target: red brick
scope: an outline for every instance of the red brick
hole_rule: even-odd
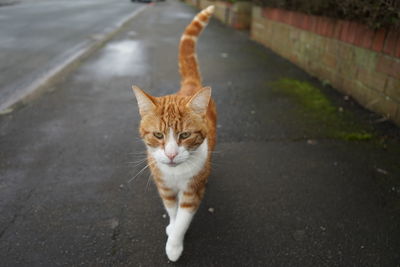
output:
[[[301,28],[302,24],[303,26],[304,14],[302,13],[296,13],[296,17],[295,24],[296,22],[296,27]]]
[[[272,10],[272,16],[273,20],[274,20],[278,21],[279,19],[279,10],[275,8]]]
[[[266,13],[265,13],[268,19],[274,20],[275,10],[271,8],[267,8],[266,11]]]
[[[284,22],[285,17],[286,17],[285,11],[281,9],[277,9],[277,20],[281,22]]]
[[[303,16],[302,29],[307,30],[309,30],[310,20],[310,16],[306,14],[303,14]]]
[[[365,25],[359,24],[357,24],[355,32],[355,37],[354,44],[357,46],[361,46],[363,42],[364,38],[364,35],[367,29]]]
[[[341,33],[343,24],[343,21],[341,20],[336,20],[335,23],[333,36],[332,37],[336,39],[340,40]]]
[[[374,32],[374,31],[366,27],[361,45],[363,47],[369,49],[371,48],[373,42]]]
[[[292,24],[290,25],[296,26],[294,27],[300,28],[299,17],[299,13],[297,12],[295,12],[292,17]]]
[[[274,14],[274,9],[270,8],[265,8],[263,14],[264,16],[271,20],[275,19],[273,18]]]
[[[274,9],[274,20],[279,21],[280,21],[280,15],[281,17],[280,13],[280,10],[278,9]]]
[[[327,26],[326,17],[321,17],[321,30],[320,34],[323,36],[325,36],[326,28]]]
[[[396,44],[397,40],[398,34],[394,29],[390,30],[386,38],[385,43],[383,50],[383,52],[390,55],[394,55],[395,53]]]
[[[333,36],[335,24],[335,20],[328,18],[327,21],[327,29],[326,36],[332,38]]]
[[[358,27],[358,23],[352,22],[350,22],[349,30],[347,34],[347,39],[346,37],[348,43],[354,44],[357,34]]]
[[[309,30],[312,32],[316,33],[317,21],[317,17],[312,15],[309,15],[310,22],[308,23],[310,23]]]
[[[290,24],[291,19],[292,21],[293,11],[291,11],[283,9],[282,16],[284,17],[283,20],[284,20],[286,24]]]
[[[319,25],[319,17],[317,16],[313,16],[314,22],[313,28],[313,32],[317,34],[318,33]]]
[[[322,35],[323,27],[323,17],[318,16],[317,18],[316,33],[320,35]]]
[[[295,12],[291,12],[290,17],[290,25],[297,27],[296,23],[297,15],[299,13]]]
[[[382,51],[384,44],[386,36],[386,30],[384,29],[380,29],[376,31],[375,32],[373,40],[372,49],[378,52]]]
[[[288,24],[289,14],[290,12],[286,10],[282,9],[281,9],[279,13],[280,13],[280,21],[285,23]]]
[[[318,23],[318,17],[313,15],[310,15],[311,21],[311,26],[310,30],[314,33],[318,32],[317,31]]]
[[[299,25],[299,21],[298,16],[299,18],[299,13],[297,12],[293,12],[292,16],[292,20],[291,25],[295,26],[296,27],[300,28]]]
[[[284,24],[287,19],[288,17],[288,11],[287,11],[284,9],[278,9],[278,13],[279,21],[283,22]]]
[[[397,40],[395,53],[395,57],[396,57],[400,58],[400,36]]]
[[[319,34],[320,29],[321,27],[321,21],[319,16],[315,16],[315,22],[314,33]]]
[[[325,17],[321,17],[320,19],[321,25],[320,31],[320,35],[323,35],[324,37],[326,29],[327,22],[326,24],[326,19]]]
[[[352,41],[354,34],[354,24],[351,22],[349,22],[349,24],[347,32],[345,39],[346,42],[351,43],[352,43]]]
[[[318,16],[317,21],[317,34],[322,35],[323,29],[323,17]]]
[[[298,13],[297,16],[297,27],[302,28],[300,29],[304,29],[305,16],[306,15],[302,13]]]
[[[272,9],[271,12],[271,19],[273,20],[277,20],[278,18],[278,10],[276,9]]]
[[[274,8],[273,10],[272,8],[271,15],[272,20],[273,20],[277,21],[278,19],[278,10]]]
[[[333,19],[327,18],[326,35],[328,37],[332,38],[333,36],[334,31],[335,27],[335,21]]]
[[[349,28],[349,24],[351,24],[347,21],[343,21],[341,34],[340,36],[340,40],[345,42],[346,40],[347,33]]]

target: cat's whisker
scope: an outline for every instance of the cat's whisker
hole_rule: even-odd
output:
[[[131,154],[136,155],[144,155],[148,153],[146,151],[142,151],[140,152],[130,152],[126,154],[133,155]]]
[[[139,166],[144,163],[146,163],[147,159],[147,156],[146,158],[138,160],[138,161],[131,162],[127,162],[127,164],[134,164],[133,168],[135,168]]]
[[[135,176],[131,178],[128,182],[129,183],[135,179],[137,177],[145,170],[152,165],[156,163],[150,163],[148,164],[139,171]]]
[[[148,187],[150,183],[150,179],[152,175],[151,172],[148,177],[147,184],[146,185],[145,192],[147,192]]]
[[[127,162],[127,164],[139,164],[144,162],[148,159],[147,158],[143,158],[145,159],[141,159],[136,161],[131,162]]]
[[[146,161],[145,161],[138,163],[131,167],[134,169],[140,166],[141,165],[146,163]]]

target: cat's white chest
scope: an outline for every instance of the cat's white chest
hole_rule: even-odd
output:
[[[170,188],[175,191],[184,191],[187,187],[188,184],[192,178],[195,174],[191,175],[174,175],[164,174],[163,181],[164,179],[165,185],[169,188]]]
[[[208,153],[208,148],[207,139],[205,139],[201,145],[197,148],[189,158],[188,160],[182,163],[175,167],[171,167],[161,163],[157,164],[162,174],[165,185],[170,188],[177,191],[182,191],[186,190],[187,186],[191,179],[195,176],[202,170],[207,159]]]

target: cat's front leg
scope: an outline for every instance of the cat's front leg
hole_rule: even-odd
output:
[[[178,205],[177,201],[171,206],[165,206],[166,209],[169,216],[169,223],[167,227],[166,228],[166,233],[169,237],[171,233],[174,226],[177,214],[178,209]]]
[[[184,208],[179,207],[178,210],[176,220],[172,228],[167,241],[166,246],[166,253],[169,259],[174,262],[178,260],[182,253],[183,249],[183,243],[185,234],[191,222],[195,212]]]
[[[166,245],[166,253],[170,261],[177,261],[181,255],[183,250],[183,245],[184,237],[189,227],[193,217],[198,207],[200,202],[199,195],[192,192],[183,192],[179,199],[179,205],[177,213],[175,222],[170,230],[168,239]]]
[[[162,185],[159,185],[158,187],[160,195],[163,201],[164,206],[169,216],[169,224],[166,228],[166,234],[169,236],[175,223],[176,218],[178,209],[177,193],[170,189]]]

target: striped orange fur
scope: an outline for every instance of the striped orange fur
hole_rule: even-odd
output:
[[[179,49],[179,70],[181,74],[181,86],[180,94],[187,95],[192,95],[202,84],[200,71],[198,65],[196,53],[196,47],[197,39],[200,34],[204,28],[208,23],[213,11],[213,7],[210,7],[203,10],[198,14],[195,17],[192,21],[186,28],[181,38]]]
[[[160,196],[170,217],[170,223],[166,230],[169,237],[166,246],[166,254],[171,261],[176,261],[181,255],[183,248],[183,238],[194,214],[198,208],[205,192],[205,187],[210,171],[211,154],[215,146],[216,140],[216,109],[215,104],[211,97],[211,88],[202,86],[201,76],[197,61],[196,44],[199,35],[207,24],[213,12],[212,5],[198,13],[189,25],[185,29],[180,41],[179,50],[179,70],[181,74],[181,89],[175,94],[159,97],[152,96],[136,87],[132,87],[138,102],[141,119],[139,132],[147,148],[147,157],[149,166]]]

